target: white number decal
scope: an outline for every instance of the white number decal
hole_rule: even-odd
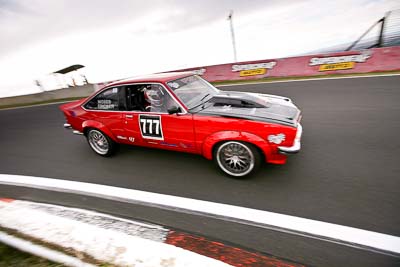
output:
[[[163,136],[161,126],[161,117],[156,115],[140,115],[139,122],[140,127],[143,138],[155,139],[159,140],[163,140]]]
[[[154,133],[152,132],[152,128],[153,120],[147,120],[147,122],[149,125],[149,134],[150,134]]]
[[[146,119],[140,119],[141,124],[142,122],[142,127],[141,127],[143,135],[144,134],[146,134]]]
[[[154,120],[156,121],[152,121],[156,124],[155,130],[156,128],[156,135],[159,135],[160,121],[158,120]]]

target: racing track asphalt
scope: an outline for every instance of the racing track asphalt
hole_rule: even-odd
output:
[[[303,128],[302,151],[297,155],[290,157],[287,164],[281,166],[265,165],[256,177],[245,180],[234,180],[221,175],[210,162],[200,156],[166,151],[123,146],[114,158],[102,158],[90,151],[85,139],[62,128],[64,119],[57,105],[52,105],[0,111],[0,173],[40,176],[97,183],[224,203],[264,210],[400,236],[400,196],[399,192],[400,156],[400,122],[400,76],[271,83],[220,87],[224,90],[240,90],[289,96],[303,111]],[[239,237],[244,234],[238,230],[231,239],[251,247],[253,236]],[[314,265],[326,264],[323,259],[308,261]],[[215,236],[222,229],[214,226]],[[257,230],[251,230],[256,236]]]

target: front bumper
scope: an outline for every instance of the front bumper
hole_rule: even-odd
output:
[[[296,136],[293,145],[289,147],[283,146],[279,146],[278,149],[280,153],[285,154],[295,154],[299,152],[301,148],[302,127],[301,125],[302,124],[298,124]]]

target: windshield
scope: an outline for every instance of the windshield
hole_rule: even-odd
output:
[[[190,109],[192,109],[207,101],[213,97],[213,96],[219,92],[219,90],[197,75],[193,75],[168,82],[167,84],[174,92],[177,97]]]

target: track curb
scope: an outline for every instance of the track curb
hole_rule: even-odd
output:
[[[4,229],[11,229],[30,240],[25,241],[8,233],[0,234],[0,242],[3,235],[10,239],[17,238],[24,246],[9,241],[8,244],[33,254],[70,266],[95,266],[91,264],[110,264],[118,266],[175,266],[199,266],[222,267],[233,266],[266,267],[270,266],[281,267],[299,267],[303,265],[235,247],[203,237],[169,229],[163,226],[124,219],[96,212],[47,204],[9,199],[0,199],[0,210],[2,214],[0,218],[0,226]],[[54,247],[62,248],[70,252],[55,251]],[[82,255],[77,258],[71,257],[71,249],[75,254]],[[34,244],[39,239],[40,244]],[[49,247],[44,247],[43,243]]]

